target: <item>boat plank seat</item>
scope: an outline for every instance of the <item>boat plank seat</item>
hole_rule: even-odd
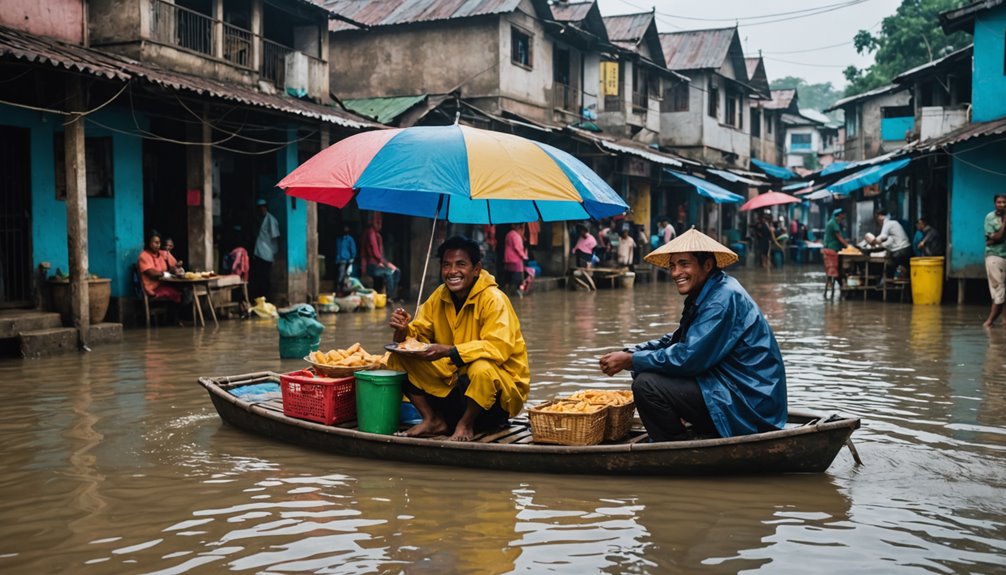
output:
[[[497,442],[498,444],[507,445],[515,443],[519,443],[526,439],[530,440],[531,435],[530,429],[526,428],[518,433],[509,436]]]

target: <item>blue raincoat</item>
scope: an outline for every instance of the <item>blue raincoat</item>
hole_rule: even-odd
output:
[[[781,429],[787,420],[787,397],[785,371],[780,350],[768,323],[751,297],[735,279],[718,270],[711,273],[695,301],[696,313],[682,340],[672,344],[673,333],[633,347],[633,371],[658,373],[674,377],[689,377],[697,380],[713,422],[722,438]]]

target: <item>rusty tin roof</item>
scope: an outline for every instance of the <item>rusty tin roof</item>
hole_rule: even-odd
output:
[[[714,69],[720,68],[727,57],[736,32],[736,28],[727,28],[669,33],[660,33],[660,39],[668,69],[675,70]],[[742,71],[746,73],[746,68]]]

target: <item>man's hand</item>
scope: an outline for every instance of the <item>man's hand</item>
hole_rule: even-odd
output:
[[[430,344],[426,350],[414,354],[412,356],[422,360],[433,361],[449,356],[452,348],[453,347],[441,344]]]
[[[401,342],[406,338],[408,325],[412,318],[410,314],[403,308],[399,307],[394,310],[389,319],[389,326],[395,331],[393,338],[394,342]]]
[[[613,376],[621,371],[632,368],[632,353],[622,351],[618,351],[606,354],[600,358],[599,362],[602,372],[609,376]]]

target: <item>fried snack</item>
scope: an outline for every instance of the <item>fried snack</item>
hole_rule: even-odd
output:
[[[575,401],[565,400],[556,402],[540,409],[541,412],[558,413],[594,413],[603,409],[605,406],[596,404],[592,404],[585,401]]]
[[[633,396],[631,391],[625,390],[582,390],[572,394],[569,398],[570,400],[585,401],[590,404],[608,406],[622,406],[633,402]]]
[[[411,336],[406,338],[403,342],[398,343],[396,347],[398,350],[407,351],[422,351],[428,348],[429,344],[419,341]]]
[[[358,367],[371,366],[376,364],[383,365],[387,364],[388,353],[381,355],[373,355],[369,353],[358,342],[345,349],[334,349],[327,352],[313,351],[308,355],[308,360],[314,363],[328,366],[351,367]]]

